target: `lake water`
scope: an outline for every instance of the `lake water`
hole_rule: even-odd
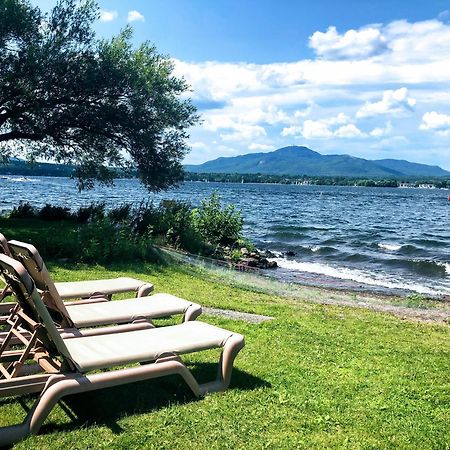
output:
[[[1,202],[0,211],[5,212],[22,200],[38,206],[48,203],[76,208],[94,201],[103,201],[110,206],[126,202],[136,202],[150,198],[158,202],[163,198],[188,201],[195,205],[216,189],[225,203],[233,203],[241,210],[245,220],[245,235],[255,242],[259,248],[271,250],[277,254],[278,269],[269,273],[285,281],[352,289],[368,289],[378,291],[416,292],[433,295],[450,295],[450,210],[449,191],[444,190],[279,185],[265,184],[201,183],[188,182],[178,188],[159,194],[148,194],[137,180],[118,180],[114,187],[101,187],[79,194],[72,179],[37,177],[30,179],[15,177],[2,177],[0,181]],[[293,252],[295,256],[282,256],[287,251]]]

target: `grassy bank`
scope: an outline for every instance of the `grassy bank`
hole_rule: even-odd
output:
[[[366,310],[307,302],[300,298],[290,299],[220,280],[218,275],[177,265],[168,266],[142,263],[101,266],[72,265],[68,262],[54,261],[48,265],[57,280],[75,280],[128,275],[151,281],[159,292],[169,292],[210,306],[274,316],[274,320],[257,325],[205,315],[200,319],[245,334],[247,345],[238,357],[231,387],[227,392],[196,400],[177,378],[169,378],[70,397],[55,408],[39,435],[18,444],[17,448],[195,448],[199,449],[222,448],[375,448],[450,448],[450,335],[448,326],[407,321],[395,317]],[[15,423],[25,414],[24,409],[33,403],[31,397],[20,403],[17,399],[0,401],[0,425]],[[213,376],[216,353],[190,355],[187,359],[201,380]],[[29,240],[53,238],[52,233],[64,235],[63,225],[43,235],[36,223],[35,235],[29,234]],[[2,231],[9,237],[23,238],[19,224],[0,224]]]

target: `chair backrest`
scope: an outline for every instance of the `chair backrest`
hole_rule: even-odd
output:
[[[58,311],[70,324],[71,322],[69,314],[46,267],[44,262],[38,251],[33,245],[14,240],[12,240],[7,242],[12,257],[21,263],[26,269],[34,281],[36,288],[44,293],[43,298],[46,303],[49,307]]]
[[[7,256],[11,256],[11,254],[8,245],[7,240],[4,235],[0,233],[0,254],[6,254]]]
[[[15,294],[18,302],[20,306],[35,322],[40,323],[44,326],[48,338],[48,342],[43,342],[44,345],[52,344],[58,351],[63,356],[70,359],[70,354],[54,323],[52,318],[37,289],[33,280],[23,265],[18,261],[5,255],[0,255],[0,273],[5,279]],[[48,349],[52,354],[52,349]]]

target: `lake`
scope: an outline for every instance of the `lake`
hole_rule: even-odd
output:
[[[331,186],[308,186],[260,184],[209,183],[187,182],[180,187],[160,194],[148,194],[137,180],[117,180],[114,187],[99,187],[79,194],[73,180],[66,178],[34,177],[30,179],[19,177],[1,177],[0,182],[1,198],[0,211],[5,212],[22,200],[38,206],[48,203],[77,208],[88,203],[101,201],[110,206],[152,198],[156,203],[163,199],[174,199],[191,202],[194,206],[217,189],[224,203],[233,203],[241,210],[245,221],[244,233],[260,248],[275,252],[279,268],[269,274],[284,281],[349,289],[366,289],[381,292],[414,292],[430,295],[450,295],[450,205],[448,190],[428,189],[372,188]]]

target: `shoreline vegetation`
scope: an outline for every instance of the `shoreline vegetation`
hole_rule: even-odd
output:
[[[219,173],[201,173],[187,172],[185,176],[185,181],[204,182],[245,183],[284,184],[297,185],[346,186],[369,187],[419,188],[440,188],[445,189],[450,188],[450,179],[444,177],[436,178],[411,177],[398,179],[360,178],[349,177],[301,176],[279,175],[253,174],[241,174],[237,173],[233,174]]]
[[[74,255],[77,262],[89,263],[94,262],[103,262],[119,256],[129,261],[136,259],[141,261],[158,262],[159,256],[156,247],[167,247],[216,260],[233,268],[244,270],[256,268],[265,269],[277,268],[277,263],[268,259],[274,256],[271,252],[258,250],[252,242],[242,235],[243,219],[240,212],[232,205],[222,205],[219,195],[215,192],[201,202],[199,206],[195,207],[189,203],[172,200],[163,200],[157,206],[151,202],[142,202],[137,205],[125,203],[107,211],[105,203],[93,203],[74,211],[67,207],[47,204],[41,208],[35,207],[27,202],[22,202],[5,215],[3,219],[17,222],[18,226],[42,228],[44,232],[47,223],[58,223],[65,231],[64,235],[39,242],[39,247],[47,250],[50,257],[65,258]]]

